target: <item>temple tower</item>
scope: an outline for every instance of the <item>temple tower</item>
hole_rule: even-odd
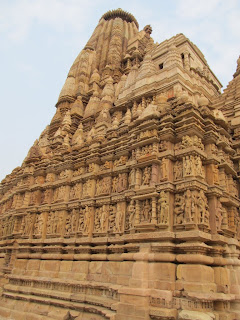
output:
[[[73,63],[56,104],[56,112],[52,120],[32,146],[22,164],[4,179],[0,186],[0,283],[1,287],[0,318],[10,319],[145,320],[153,319],[166,320],[233,320],[240,319],[240,251],[239,178],[240,166],[239,77],[239,59],[237,70],[227,89],[221,94],[221,84],[209,67],[201,51],[181,33],[159,44],[151,38],[152,29],[149,24],[140,31],[137,20],[129,13],[118,8],[103,15],[89,41]]]

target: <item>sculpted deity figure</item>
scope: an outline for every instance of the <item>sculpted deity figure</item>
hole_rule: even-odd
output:
[[[164,158],[163,158],[161,162],[160,171],[161,180],[166,180],[168,176],[168,159]]]
[[[100,232],[102,227],[103,221],[101,221],[102,215],[102,207],[98,207],[100,208],[96,208],[95,212],[94,223],[94,228],[96,232]]]
[[[186,156],[184,159],[183,166],[184,170],[184,174],[185,176],[193,174],[192,173],[192,165],[191,160],[189,156]]]
[[[223,206],[222,205],[220,201],[218,201],[218,205],[217,206],[215,215],[216,223],[216,229],[217,231],[221,231],[223,218],[224,214]]]
[[[105,232],[106,230],[106,226],[108,215],[108,213],[104,205],[102,208],[101,206],[100,215],[100,230],[101,232]]]
[[[83,232],[85,223],[85,219],[84,212],[85,212],[83,208],[80,208],[79,211],[79,217],[77,227],[77,231],[79,232]]]
[[[151,167],[145,167],[143,171],[143,175],[142,184],[145,185],[149,185],[151,178]]]
[[[131,200],[130,203],[127,208],[127,212],[129,217],[129,229],[133,228],[135,224],[135,207],[134,200]]]
[[[196,175],[198,175],[202,177],[204,176],[203,173],[202,162],[199,156],[196,156],[195,159],[195,171]]]
[[[65,227],[65,235],[68,235],[69,236],[72,230],[71,227],[71,219],[69,214],[66,220]]]
[[[192,146],[193,144],[192,140],[190,136],[186,135],[187,136],[183,136],[181,146],[182,149],[185,148]]]
[[[129,185],[134,185],[135,183],[135,170],[136,169],[132,168],[129,174]]]
[[[182,195],[178,194],[176,194],[175,199],[175,206],[174,210],[175,216],[175,223],[178,224],[183,224],[184,218],[184,197]]]
[[[158,200],[158,204],[159,222],[161,224],[166,224],[168,223],[169,215],[169,203],[168,198],[165,192],[163,191],[161,191],[160,194],[160,198]]]
[[[121,173],[120,175],[119,173],[118,186],[118,192],[120,192],[127,189],[127,185],[128,181],[127,173]]]
[[[112,181],[112,193],[116,193],[117,192],[118,184],[118,178],[119,177],[115,176]]]
[[[185,192],[184,196],[185,208],[184,214],[185,222],[190,223],[188,222],[192,222],[192,195],[190,190],[189,189]]]
[[[28,236],[30,235],[32,229],[33,223],[33,214],[28,214],[28,215],[23,217],[22,221],[21,230],[23,235]]]
[[[43,215],[41,214],[37,214],[34,226],[34,234],[36,235],[40,235],[42,234],[43,224]]]
[[[101,193],[108,194],[110,193],[111,189],[111,177],[104,177],[101,182],[101,189],[102,187]]]
[[[78,213],[77,209],[73,209],[72,211],[71,218],[71,228],[72,232],[76,232],[77,228],[77,217]]]
[[[180,160],[176,161],[175,165],[174,166],[174,179],[177,180],[181,179],[183,174],[183,168],[182,161],[178,161]]]
[[[122,230],[123,215],[123,211],[122,208],[118,208],[116,215],[115,226],[115,232],[121,232]]]
[[[84,233],[88,233],[89,231],[91,220],[91,211],[89,207],[87,206],[85,207],[84,222],[84,226],[83,231]]]
[[[142,214],[141,218],[142,216],[141,222],[150,222],[151,218],[151,206],[150,201],[151,200],[147,199],[142,203]]]
[[[108,226],[109,230],[114,230],[115,224],[116,215],[117,209],[115,203],[114,205],[110,205],[109,212],[109,222]]]
[[[198,217],[197,219],[198,223],[205,224],[209,225],[209,215],[208,208],[207,199],[203,191],[204,190],[201,190],[198,195],[197,200],[198,213]]]

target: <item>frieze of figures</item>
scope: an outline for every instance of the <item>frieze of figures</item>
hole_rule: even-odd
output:
[[[86,171],[85,167],[81,167],[79,168],[73,172],[73,177],[74,177],[84,174]]]
[[[61,186],[59,187],[58,187],[54,190],[53,199],[54,202],[64,201],[65,199],[66,192],[67,186]]]
[[[42,190],[41,197],[41,204],[49,204],[51,203],[52,195],[53,192],[52,189],[47,189],[43,191]]]
[[[0,233],[0,237],[4,237],[11,236],[13,232],[14,228],[14,224],[15,224],[14,218],[13,216],[9,216],[9,217],[4,218],[1,220]]]
[[[83,189],[82,196],[84,198],[88,197],[92,197],[94,194],[94,180],[92,179],[87,180],[83,185]]]
[[[174,206],[175,222],[174,220],[175,225],[196,224],[200,224],[209,225],[209,219],[208,202],[206,196],[202,190],[198,191],[192,191],[188,189],[182,194],[176,194],[175,197],[175,208]]]
[[[168,148],[168,142],[164,140],[165,141],[160,141],[159,144],[158,148],[159,152],[163,152],[167,150]]]
[[[28,214],[22,217],[21,227],[20,229],[20,233],[24,236],[29,237],[31,234],[33,228],[34,218],[34,214],[30,213],[28,213]]]
[[[60,171],[59,178],[60,179],[65,179],[71,176],[71,170],[67,169],[61,172]]]
[[[99,170],[102,171],[112,169],[112,161],[106,161],[104,164],[100,165]]]
[[[43,231],[44,220],[43,215],[42,213],[38,213],[35,218],[35,221],[33,229],[33,234],[36,236],[41,236]]]
[[[46,177],[46,182],[54,182],[55,180],[55,174],[53,173],[48,173]]]
[[[203,178],[205,178],[205,174],[200,156],[195,156],[191,155],[183,158],[183,177],[192,176],[199,176]]]
[[[128,187],[128,173],[121,173],[112,178],[112,193],[121,192],[127,189]]]
[[[191,136],[186,135],[182,137],[182,141],[176,145],[175,149],[177,150],[180,149],[184,149],[190,147],[196,147],[202,150],[204,150],[204,146],[201,139],[197,135]]]
[[[69,211],[67,217],[66,216],[65,229],[65,236],[71,236],[71,235],[76,233],[77,231],[79,216],[79,211],[81,210],[73,208],[73,210]]]
[[[109,194],[111,191],[111,177],[103,177],[105,178],[101,178],[97,179],[96,184],[96,192],[95,194],[96,196],[104,194]]]
[[[108,206],[104,205],[103,206],[95,208],[94,225],[94,232],[101,233],[105,233],[107,232],[108,224],[108,218],[109,210]]]
[[[125,209],[125,202],[117,202],[119,203],[111,204],[109,207],[109,214],[108,227],[108,231],[112,233],[119,233],[123,232],[124,223]]]
[[[126,156],[121,156],[120,158],[115,160],[113,164],[115,168],[116,167],[121,166],[126,164],[128,160],[128,157]]]
[[[51,235],[53,236],[60,235],[62,231],[63,225],[63,211],[50,211],[47,218],[47,224],[46,231],[47,235]]]
[[[70,190],[69,199],[72,200],[76,199],[80,199],[82,194],[82,183],[76,183],[75,185],[71,186]]]
[[[152,154],[153,152],[153,144],[149,144],[139,148],[137,148],[136,157],[138,158],[148,156]]]
[[[151,130],[141,131],[137,138],[137,140],[147,139],[148,138],[157,137],[158,135],[157,129],[153,129]]]

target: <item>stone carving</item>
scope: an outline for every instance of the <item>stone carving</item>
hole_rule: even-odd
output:
[[[30,235],[32,231],[34,219],[34,215],[30,213],[31,214],[28,214],[24,216],[23,216],[21,225],[20,232],[23,236],[30,236]]]
[[[151,167],[146,167],[143,169],[142,180],[142,185],[149,185],[149,184],[151,180]]]
[[[169,220],[169,199],[165,191],[161,191],[160,194],[160,196],[158,200],[158,223],[161,224],[168,224]]]
[[[183,158],[183,177],[190,176],[195,176],[193,175],[199,176],[203,178],[205,177],[205,174],[203,170],[202,162],[199,156],[195,156],[191,155]]]
[[[140,223],[149,223],[151,222],[152,212],[151,201],[150,199],[146,199],[146,200],[140,202]]]
[[[90,197],[92,196],[94,191],[94,186],[93,181],[92,179],[88,179],[90,180],[86,180],[88,181],[84,183],[83,188],[83,194],[82,196],[83,198]]]
[[[53,211],[48,214],[47,223],[47,235],[52,235],[61,234],[63,226],[63,213],[59,211]]]
[[[73,209],[73,210],[69,212],[67,218],[66,217],[65,230],[65,234],[66,236],[70,236],[70,235],[75,233],[77,230],[78,213],[79,212],[75,209]]]
[[[69,198],[70,200],[73,199],[79,199],[81,198],[82,188],[82,184],[80,183],[76,183],[78,184],[73,185],[70,190]]]
[[[160,178],[163,182],[163,180],[167,180],[168,179],[168,175],[169,169],[168,171],[169,160],[165,158],[164,157],[161,161],[160,170]]]
[[[148,130],[140,132],[140,134],[139,134],[137,139],[140,140],[147,139],[145,138],[157,137],[157,130],[155,129],[151,129],[153,130]]]
[[[200,138],[195,135],[190,137],[191,136],[185,135],[187,136],[183,136],[182,141],[180,147],[182,149],[194,146],[200,148],[198,149],[204,150],[204,146]]]
[[[187,189],[182,196],[178,194],[175,197],[175,206],[174,210],[175,216],[175,225],[192,224],[203,224],[209,227],[209,215],[207,198],[202,190],[199,191],[201,192],[193,191]]]
[[[128,159],[128,157],[126,156],[121,156],[119,159],[114,161],[114,167],[116,167],[120,166],[125,165]]]
[[[34,229],[33,234],[36,236],[40,236],[42,235],[43,227],[44,223],[43,216],[42,214],[37,214],[36,217],[34,225]]]
[[[178,180],[182,179],[183,175],[183,165],[182,161],[179,161],[179,160],[175,162],[174,167],[174,179],[176,180]]]
[[[216,229],[217,231],[221,231],[222,227],[222,223],[224,215],[224,210],[222,205],[220,201],[218,201],[218,205],[217,206],[215,215],[216,221]]]
[[[135,216],[136,210],[134,200],[131,200],[127,207],[127,211],[126,220],[125,226],[126,230],[132,229],[134,227],[135,223]]]
[[[95,232],[99,232],[102,233],[106,232],[107,226],[108,217],[108,213],[105,206],[103,206],[95,209],[94,229]]]

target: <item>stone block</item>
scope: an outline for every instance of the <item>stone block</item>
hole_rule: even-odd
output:
[[[153,280],[155,281],[162,280],[166,280],[175,281],[176,275],[176,265],[171,263],[149,263],[149,270],[148,274],[149,280]]]
[[[209,283],[213,283],[214,281],[214,270],[210,267],[202,265],[183,265],[183,264],[177,266],[177,279],[184,281],[193,282]]]
[[[202,312],[186,310],[183,310],[179,312],[178,319],[181,320],[214,320],[216,319],[214,314],[209,312]]]

